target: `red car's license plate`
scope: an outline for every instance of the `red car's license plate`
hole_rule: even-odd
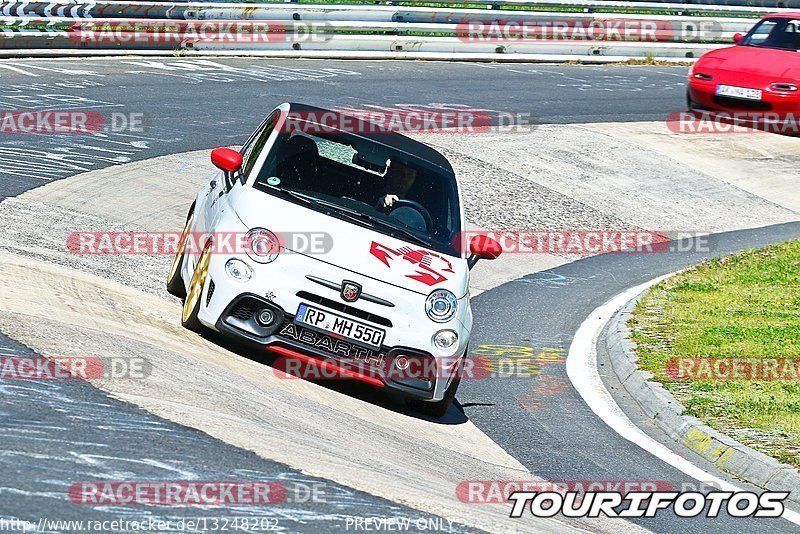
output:
[[[716,94],[719,96],[724,96],[758,101],[762,100],[762,91],[757,89],[725,85],[719,84],[716,89]]]

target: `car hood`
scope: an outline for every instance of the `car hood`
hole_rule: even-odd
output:
[[[748,76],[755,76],[773,79],[790,77],[796,79],[800,76],[800,52],[771,49],[748,46],[734,46],[710,52],[702,56],[695,67],[695,71],[706,68],[715,71],[725,71],[736,74],[745,80]]]
[[[278,235],[286,249],[309,257],[394,286],[426,295],[435,289],[449,289],[459,298],[466,296],[468,283],[468,267],[465,259],[447,255],[427,249],[417,244],[403,241],[347,221],[336,218],[260,191],[249,189],[236,196],[233,206],[235,213],[247,228],[266,228]],[[317,246],[305,246],[313,241]]]

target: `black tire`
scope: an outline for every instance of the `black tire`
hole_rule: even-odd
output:
[[[428,402],[416,400],[409,401],[409,406],[415,411],[421,414],[435,418],[440,418],[444,416],[455,399],[456,394],[460,383],[463,366],[463,357],[459,363],[456,372],[456,376],[448,387],[442,400],[435,402]],[[464,357],[466,359],[466,352]]]
[[[687,110],[692,113],[696,116],[698,115],[698,110],[695,105],[695,103],[692,99],[691,97],[689,88],[687,86],[686,93],[686,100]]]
[[[201,306],[202,296],[207,276],[207,271],[211,250],[211,242],[204,249],[199,258],[190,282],[189,291],[184,302],[181,319],[181,323],[183,327],[197,333],[203,332],[205,328],[199,320],[198,315]]]
[[[172,295],[181,299],[186,299],[186,293],[185,284],[182,278],[181,272],[183,265],[184,258],[185,242],[187,234],[190,229],[193,216],[194,206],[194,202],[188,213],[184,229],[181,236],[175,256],[172,261],[167,281],[167,291]]]

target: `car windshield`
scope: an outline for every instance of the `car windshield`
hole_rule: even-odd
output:
[[[741,42],[742,45],[796,51],[800,51],[800,20],[796,19],[782,18],[776,18],[772,19],[766,19],[757,24]]]
[[[333,133],[329,130],[322,133],[281,133],[260,170],[254,184],[255,188],[331,215],[446,254],[460,256],[461,221],[456,180],[452,173],[409,154],[364,137],[338,131]]]

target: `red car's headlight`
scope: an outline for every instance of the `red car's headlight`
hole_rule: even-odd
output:
[[[769,86],[771,90],[779,92],[794,92],[798,91],[797,85],[789,83],[773,83]]]

